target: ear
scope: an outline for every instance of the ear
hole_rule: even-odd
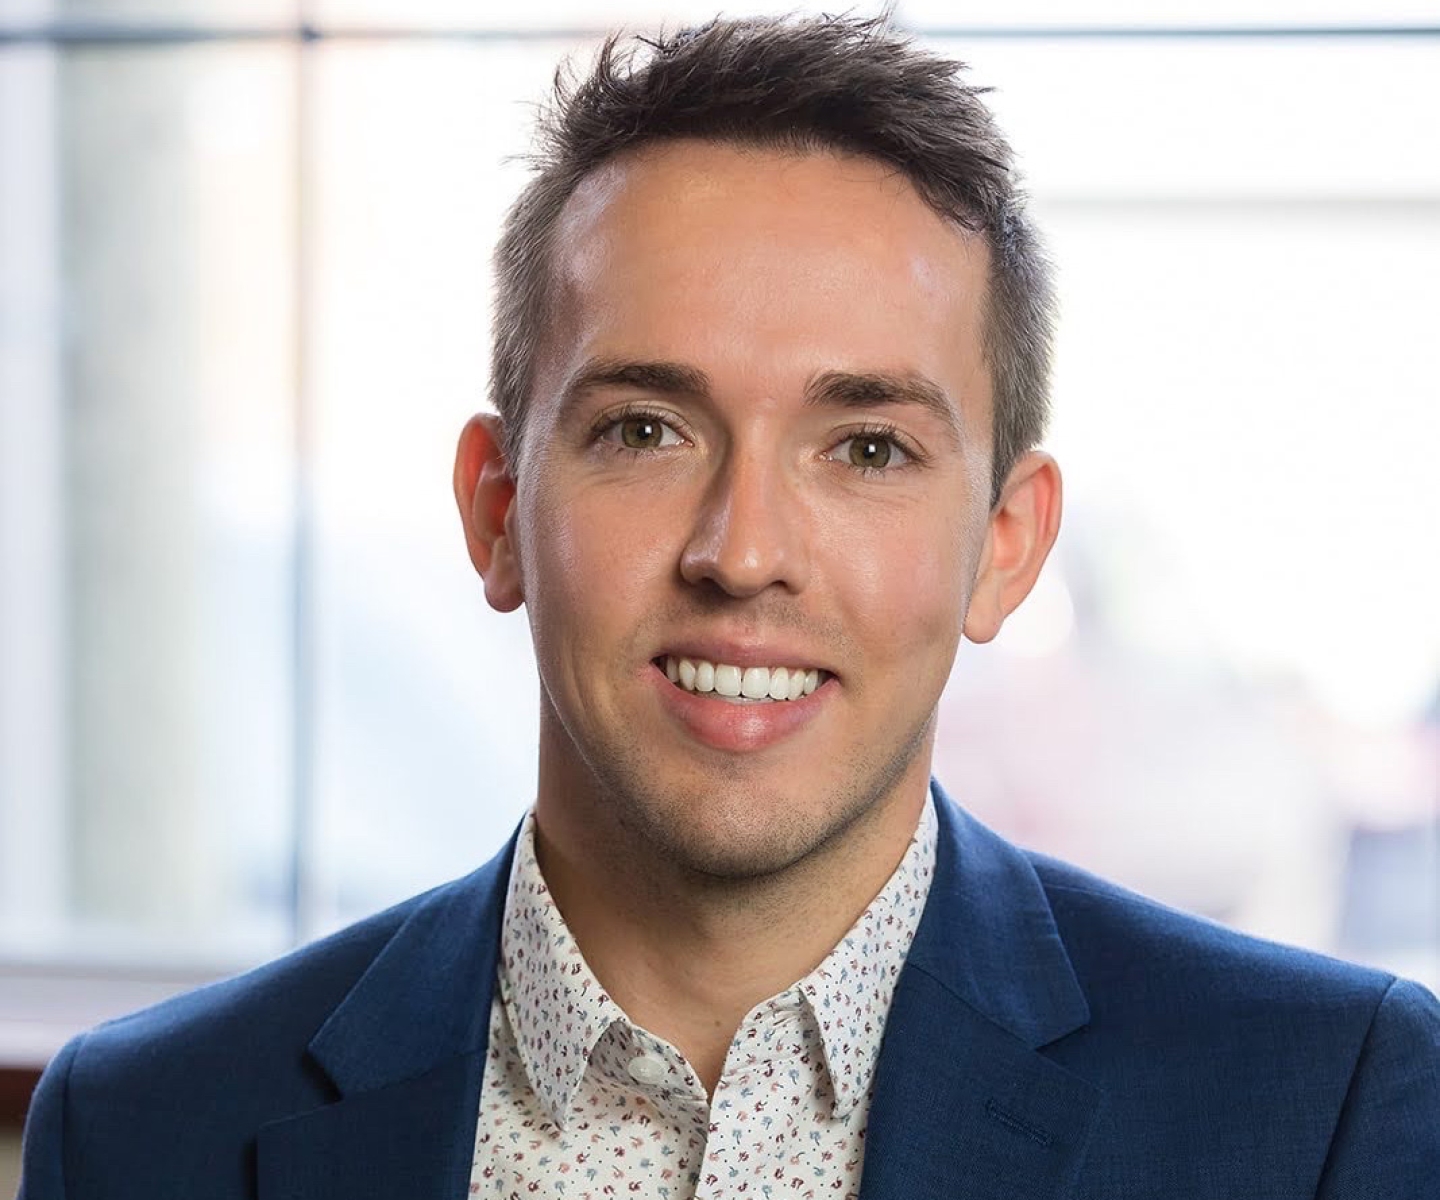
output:
[[[964,635],[973,642],[986,643],[997,635],[1004,621],[1030,592],[1058,534],[1062,504],[1062,485],[1058,466],[1048,454],[1034,450],[1022,457],[1011,471],[998,502],[991,512],[979,569],[964,623]]]
[[[513,529],[516,486],[504,453],[504,428],[500,417],[479,413],[469,419],[460,436],[454,471],[454,489],[471,561],[484,582],[486,599],[499,612],[511,612],[524,602],[523,583]]]

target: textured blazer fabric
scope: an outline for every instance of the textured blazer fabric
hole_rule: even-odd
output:
[[[863,1200],[1139,1200],[1299,1200],[1440,1200],[1440,1004],[1423,988],[1380,973],[1245,937],[1126,892],[1071,867],[1015,848],[954,806],[936,787],[940,835],[935,881],[888,1018],[866,1138]],[[255,971],[105,1025],[72,1041],[45,1071],[25,1133],[21,1200],[423,1200],[467,1197],[511,844],[486,867]]]

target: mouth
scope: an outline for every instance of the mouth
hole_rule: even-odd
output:
[[[653,661],[672,684],[683,691],[737,704],[769,704],[795,701],[810,695],[829,678],[829,673],[820,668],[801,666],[742,666],[689,657],[664,655]]]

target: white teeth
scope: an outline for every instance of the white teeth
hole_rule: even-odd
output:
[[[730,697],[740,697],[742,686],[742,672],[739,667],[727,664],[717,664],[715,668],[715,692],[720,695]]]
[[[770,669],[763,667],[750,667],[743,670],[741,686],[741,694],[749,699],[760,699],[768,697],[770,685]]]
[[[744,667],[666,655],[664,667],[667,678],[684,690],[703,694],[711,692],[730,699],[742,698],[752,701],[792,701],[813,693],[821,681],[821,673],[817,668]]]

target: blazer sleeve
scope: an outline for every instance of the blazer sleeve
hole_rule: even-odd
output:
[[[1390,985],[1376,1010],[1353,1074],[1317,1193],[1317,1200],[1364,1200],[1378,1196],[1391,1200],[1434,1200],[1440,1187],[1440,1004],[1424,987],[1399,979]]]
[[[62,1200],[66,1196],[64,1170],[65,1148],[64,1143],[68,1086],[71,1068],[84,1035],[70,1042],[56,1055],[44,1072],[30,1102],[23,1137],[21,1177],[16,1200]]]

